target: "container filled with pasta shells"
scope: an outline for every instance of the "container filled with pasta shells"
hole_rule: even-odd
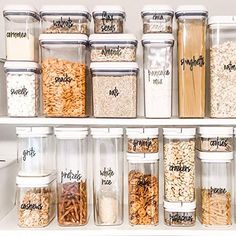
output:
[[[201,188],[199,193],[201,205],[200,220],[203,225],[208,226],[221,226],[230,226],[232,223],[232,168],[233,152],[222,153],[210,152],[198,152],[198,157],[201,162]]]

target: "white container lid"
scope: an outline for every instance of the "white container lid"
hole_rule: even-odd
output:
[[[196,129],[194,128],[165,128],[164,127],[163,132],[164,137],[171,138],[185,139],[186,138],[193,138],[196,134]]]
[[[45,176],[39,177],[34,176],[30,177],[22,176],[18,175],[16,178],[16,183],[18,186],[19,187],[45,187],[49,184],[56,179],[56,172],[54,172],[50,174]]]
[[[211,17],[210,17],[208,21],[208,25],[211,25],[209,26],[216,24],[231,25],[235,25],[236,23],[236,16],[213,16]]]
[[[174,45],[174,36],[171,34],[163,33],[159,33],[157,34],[144,34],[142,38],[142,43],[143,45],[153,43],[162,43]]]
[[[8,156],[2,155],[0,157],[0,169],[6,168],[8,166],[14,163],[17,163],[17,160],[16,159],[12,159],[12,157],[9,158]]]
[[[88,135],[88,128],[84,128],[68,127],[58,127],[54,129],[54,133],[57,139],[83,139],[87,137]]]
[[[21,138],[28,137],[45,137],[45,136],[53,134],[53,128],[51,127],[16,127],[16,133],[18,136],[19,137],[23,137]]]
[[[216,136],[229,137],[233,136],[233,127],[199,127],[197,130],[198,134],[202,135],[204,137],[211,137]]]
[[[151,138],[155,137],[155,138],[157,137],[159,132],[158,128],[126,128],[126,134],[128,137],[129,138],[149,138],[147,137]]]
[[[124,19],[125,17],[125,12],[123,8],[121,6],[117,5],[98,5],[96,6],[95,6],[92,13],[93,15],[94,16],[103,14],[104,12],[115,15],[121,15]]]
[[[126,72],[127,71],[133,71],[137,72],[139,68],[138,69],[138,64],[135,62],[94,62],[90,64],[90,67],[92,71],[112,71],[110,72],[122,71]]]
[[[93,138],[118,138],[123,136],[123,129],[121,128],[91,128],[91,134]]]
[[[234,157],[233,152],[203,152],[197,151],[197,155],[199,159],[203,162],[211,162],[215,163],[222,162],[230,162],[233,158]]]
[[[188,202],[170,202],[164,201],[164,207],[166,211],[173,212],[194,212],[196,209],[196,201],[187,203]]]
[[[151,154],[147,153],[127,153],[127,161],[131,163],[153,163],[158,161],[159,159],[159,154],[157,153],[149,153]]]
[[[183,6],[179,6],[176,10],[176,18],[183,16],[203,16],[207,17],[208,15],[208,11],[206,7],[202,5],[181,5]]]
[[[12,71],[18,71],[22,72],[20,71],[26,72],[24,71],[31,72],[39,72],[40,68],[39,64],[34,62],[12,61],[6,61],[4,65],[5,72]]]
[[[144,17],[146,15],[150,15],[157,14],[159,13],[165,15],[163,14],[167,14],[173,16],[174,14],[174,10],[168,5],[158,5],[154,4],[156,5],[144,5],[144,6],[141,12],[142,17]]]
[[[133,34],[92,34],[91,36],[90,34],[89,40],[90,44],[94,44],[98,43],[102,44],[103,43],[110,43],[110,42],[118,44],[121,43],[126,43],[133,44],[137,45],[138,42],[136,36]]]

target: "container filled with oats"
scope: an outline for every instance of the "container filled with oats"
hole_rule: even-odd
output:
[[[159,157],[157,153],[153,154],[133,154],[127,153],[128,167],[128,208],[129,222],[132,226],[139,225],[157,225],[159,221],[159,210],[158,206],[159,202]]]
[[[16,180],[17,188],[17,203],[16,201],[17,208],[18,226],[26,228],[35,228],[46,227],[52,221],[55,216],[56,212],[56,174],[52,172],[52,174],[41,177],[27,177],[17,176]]]
[[[89,40],[91,52],[91,61],[94,62],[135,62],[136,60],[137,39],[136,38],[133,34],[92,34],[94,35],[90,35]]]
[[[193,202],[195,199],[195,140],[196,128],[165,128],[163,132],[164,136],[164,195],[165,201],[172,202]]]
[[[209,18],[210,53],[210,116],[216,118],[236,118],[236,82],[235,78],[236,74],[236,58],[235,54],[236,46],[236,16],[217,16]]]
[[[128,128],[126,129],[127,141],[127,152],[130,153],[158,153],[159,149],[158,129],[159,128]]]
[[[87,115],[86,104],[86,48],[88,40],[87,36],[83,34],[40,34],[40,40],[42,59],[42,70],[43,104],[43,114],[47,117],[84,117]]]
[[[85,6],[79,5],[47,5],[43,6],[40,12],[41,20],[41,32],[43,33],[54,34],[84,34],[88,35],[89,33],[89,27],[91,19],[91,16],[88,10]]]
[[[133,62],[103,62],[105,63],[97,62],[93,62],[90,67],[92,72],[93,94],[93,111],[95,117],[108,118],[106,117],[115,118],[135,118],[137,115],[136,101],[137,91],[137,81],[138,67],[137,63]]]

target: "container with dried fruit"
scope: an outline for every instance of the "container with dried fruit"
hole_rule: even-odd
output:
[[[56,34],[84,34],[88,35],[89,33],[89,24],[91,20],[91,16],[88,10],[85,6],[79,5],[47,5],[43,6],[40,12],[41,20],[41,32],[43,33]]]
[[[93,169],[94,176],[93,180],[94,200],[94,220],[96,225],[119,225],[123,223],[123,162],[124,158],[123,145],[123,128],[92,128],[91,133],[93,140],[93,159],[94,171]]]
[[[58,175],[57,182],[57,216],[58,222],[60,226],[81,226],[87,224],[88,216],[87,179],[87,158],[88,142],[87,138],[88,134],[88,128],[59,127],[55,128],[56,142],[57,171]]]
[[[86,104],[86,48],[88,41],[87,35],[82,34],[40,34],[40,39],[42,58],[42,67],[43,101],[43,112],[46,117],[84,117],[87,115]]]
[[[157,225],[159,221],[159,210],[158,206],[159,202],[159,158],[157,153],[153,154],[133,154],[127,153],[128,167],[128,208],[129,222],[132,226],[139,225]]]
[[[55,168],[54,150],[53,131],[52,127],[16,127],[17,141],[17,157],[19,165],[19,175],[24,176],[43,176],[47,175],[52,172]]]
[[[127,141],[127,152],[130,153],[158,153],[159,149],[158,129],[159,128],[128,128],[126,129]]]
[[[236,96],[236,82],[235,78],[236,74],[236,57],[235,53],[236,47],[236,16],[217,16],[209,18],[209,27],[210,49],[210,116],[214,118],[236,118],[236,102],[235,104]]]
[[[93,14],[94,24],[94,33],[102,34],[119,33],[123,33],[124,31],[124,23],[126,16],[124,9],[120,6],[116,5],[97,5],[99,6],[95,6],[95,7],[92,14]]]
[[[55,216],[56,212],[56,174],[54,173],[52,174],[46,175],[42,177],[27,177],[17,176],[16,180],[17,188],[17,199],[16,204],[17,206],[18,224],[20,227],[29,228],[33,228],[46,227],[52,221]]]
[[[95,117],[100,117],[107,118],[105,117],[118,118],[135,118],[137,115],[137,103],[136,105],[137,97],[137,81],[138,67],[137,63],[133,62],[105,62],[103,63],[99,62],[91,63],[92,80],[93,86],[93,111]]]
[[[172,27],[174,12],[172,8],[170,6],[166,5],[145,5],[141,13],[141,14],[143,21],[143,32],[144,34],[151,33],[172,33]]]
[[[232,152],[233,150],[233,127],[201,127],[199,128],[198,129],[198,136],[196,145],[198,150],[204,152]]]
[[[91,61],[94,62],[135,62],[136,58],[137,40],[135,36],[131,34],[94,34],[89,37],[90,46],[91,50]]]
[[[196,128],[165,128],[163,132],[164,136],[164,195],[165,201],[172,202],[193,202],[195,199],[195,140]]]
[[[194,226],[196,222],[196,201],[195,201],[191,203],[173,203],[164,201],[164,220],[166,225],[176,227],[185,227]]]
[[[200,220],[203,225],[216,227],[217,226],[223,227],[224,226],[230,226],[232,223],[232,177],[232,168],[233,152],[227,152],[223,153],[215,152],[198,152],[198,157],[201,162],[201,188],[199,194],[199,202],[201,202],[200,215]]]

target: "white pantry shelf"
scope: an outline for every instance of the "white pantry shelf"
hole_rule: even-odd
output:
[[[98,126],[130,126],[160,126],[158,127],[167,126],[236,126],[236,119],[212,119],[208,118],[202,119],[181,119],[177,118],[165,119],[147,119],[143,118],[131,119],[122,119],[100,118],[46,118],[42,117],[34,118],[20,118],[0,117],[0,125],[46,125],[50,126],[59,125],[65,125]]]

